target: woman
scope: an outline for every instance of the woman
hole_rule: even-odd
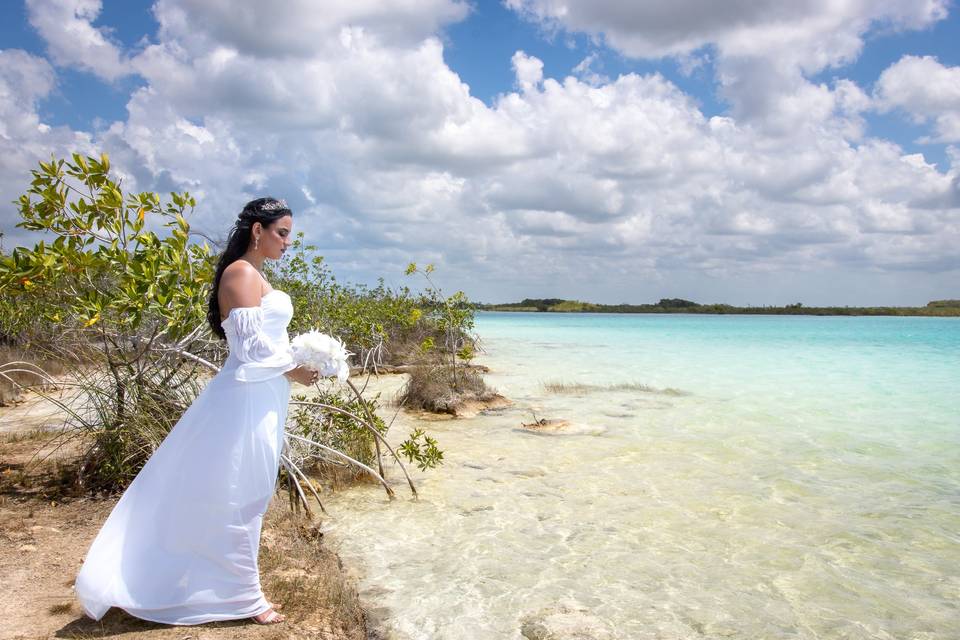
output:
[[[274,494],[291,381],[312,385],[318,373],[294,364],[286,331],[293,309],[288,295],[271,287],[260,273],[264,259],[279,259],[291,242],[292,213],[283,201],[265,197],[248,203],[240,214],[218,263],[209,303],[208,320],[214,333],[228,341],[229,355],[221,371],[205,387],[125,491],[92,544],[76,580],[76,592],[86,614],[97,621],[114,605],[141,619],[170,624],[185,625],[250,617],[262,625],[284,621],[266,599],[260,587],[257,559],[262,518]]]

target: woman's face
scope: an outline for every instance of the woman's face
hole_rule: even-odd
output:
[[[264,226],[259,223],[255,223],[252,229],[255,238],[259,238],[259,252],[263,254],[265,258],[278,260],[292,242],[292,216],[288,215],[275,221],[268,226]]]

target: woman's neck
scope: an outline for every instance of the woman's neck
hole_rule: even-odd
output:
[[[263,268],[263,264],[265,260],[264,256],[255,254],[248,252],[243,255],[240,258],[252,264],[258,271],[262,272]]]

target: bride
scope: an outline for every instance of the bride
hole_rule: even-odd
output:
[[[260,273],[264,259],[279,259],[291,243],[292,213],[284,201],[262,197],[248,203],[240,213],[218,263],[209,302],[208,320],[214,333],[228,342],[229,355],[221,371],[211,379],[122,495],[91,546],[74,585],[85,614],[99,621],[110,607],[119,607],[138,618],[168,624],[189,625],[221,620],[251,618],[262,625],[284,621],[262,593],[258,569],[258,552],[262,519],[274,493],[283,438],[291,380],[311,385],[319,374],[293,363],[286,328],[294,312],[288,294],[272,288]]]

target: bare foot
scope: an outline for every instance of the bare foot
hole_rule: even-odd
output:
[[[286,617],[276,612],[274,608],[272,608],[251,618],[253,620],[258,624],[266,625],[282,623]]]

